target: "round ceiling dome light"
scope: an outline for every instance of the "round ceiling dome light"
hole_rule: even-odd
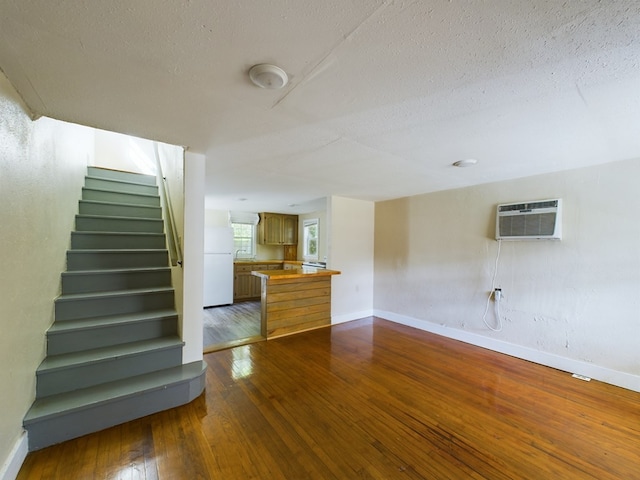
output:
[[[253,66],[249,71],[249,77],[254,84],[259,87],[269,89],[279,89],[284,87],[288,82],[288,77],[285,71],[278,67],[270,64],[259,64]]]
[[[463,168],[473,166],[477,164],[477,159],[473,159],[469,158],[471,159],[466,159],[457,161],[453,163],[453,166],[459,167]]]

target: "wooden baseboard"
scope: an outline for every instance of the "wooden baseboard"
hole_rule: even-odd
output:
[[[306,329],[298,330],[273,336],[270,336],[266,339],[269,341],[276,339],[298,334],[311,331],[329,327],[332,325],[319,325],[321,326],[311,327]]]
[[[238,346],[250,344],[266,340],[263,336],[256,336],[235,340],[209,346],[204,349],[203,354],[206,354],[222,350],[224,350]]]

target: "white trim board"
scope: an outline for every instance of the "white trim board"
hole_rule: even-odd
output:
[[[335,325],[347,322],[364,318],[369,317],[374,315],[372,310],[367,310],[363,311],[357,312],[352,312],[348,314],[336,315],[332,315],[331,320],[331,325]]]
[[[26,457],[28,452],[28,435],[25,430],[17,440],[7,458],[0,469],[0,480],[15,480]]]
[[[640,376],[614,370],[604,367],[540,351],[526,347],[490,338],[472,333],[395,313],[374,309],[374,316],[456,340],[529,361],[571,373],[575,373],[630,390],[640,392]]]

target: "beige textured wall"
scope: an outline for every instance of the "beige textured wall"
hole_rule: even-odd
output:
[[[60,274],[65,268],[65,259],[87,165],[92,162],[93,148],[93,130],[45,118],[32,122],[16,92],[4,75],[0,73],[0,242],[3,254],[3,274],[0,279],[0,383],[2,390],[0,397],[0,465],[5,461],[22,433],[22,419],[35,397],[35,371],[45,354],[45,333],[53,320],[54,300],[60,291]]]
[[[360,318],[371,315],[373,302],[373,290],[374,246],[373,242],[374,228],[374,203],[334,196],[329,199],[327,219],[327,226],[329,234],[328,249],[328,267],[343,272],[332,277],[332,322],[337,323]]]
[[[640,332],[640,196],[637,192],[640,175],[640,160],[630,160],[564,172],[435,193],[378,203],[376,207],[374,309],[378,312],[387,312],[452,330],[465,332],[631,375],[640,375],[638,344]],[[564,199],[563,241],[503,242],[496,284],[503,289],[502,315],[505,327],[497,334],[483,326],[482,317],[490,287],[497,247],[495,237],[495,206],[500,203],[562,197]],[[494,321],[492,307],[487,318]]]

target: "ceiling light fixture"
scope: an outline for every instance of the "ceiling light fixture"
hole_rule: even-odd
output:
[[[269,89],[279,89],[284,87],[288,82],[288,77],[285,71],[276,66],[267,64],[259,64],[253,66],[249,71],[249,77],[254,84],[259,87]]]
[[[473,166],[477,164],[477,160],[475,159],[463,159],[465,160],[460,160],[453,163],[453,166],[464,168],[464,167],[468,167]]]

